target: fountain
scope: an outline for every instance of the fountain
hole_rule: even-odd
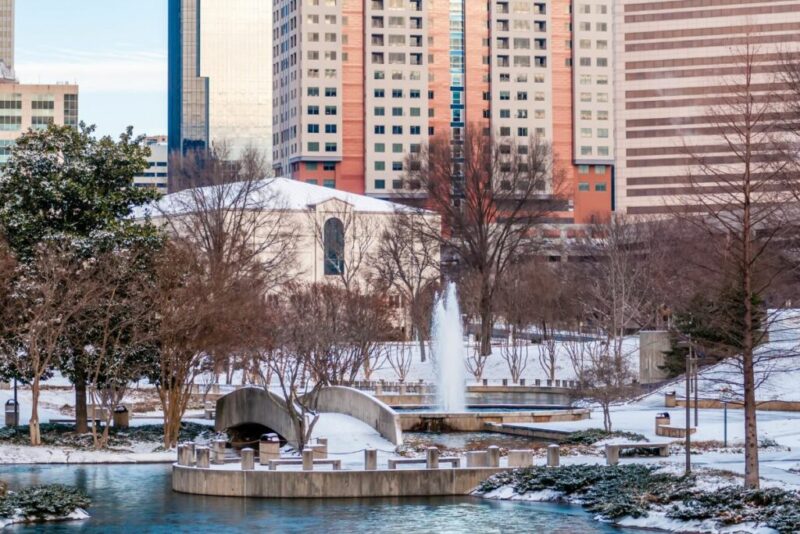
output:
[[[462,320],[460,313],[455,284],[451,282],[437,300],[433,311],[432,332],[432,348],[437,368],[437,398],[439,410],[450,413],[465,411],[465,364]]]

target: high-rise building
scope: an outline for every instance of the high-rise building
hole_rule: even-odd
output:
[[[387,198],[402,194],[405,155],[418,151],[433,135],[445,133],[457,143],[468,124],[486,130],[498,137],[526,144],[532,135],[552,143],[558,166],[565,173],[570,197],[570,212],[561,214],[564,221],[586,222],[610,212],[613,172],[612,0],[595,0],[572,15],[572,0],[509,0],[436,2],[425,0],[276,0],[273,17],[273,165],[277,173],[309,182]]]
[[[269,159],[272,153],[271,138],[272,7],[270,2],[262,0],[169,0],[169,151],[210,148],[214,144],[225,143],[232,158],[248,147],[257,148]]]
[[[693,146],[713,163],[734,165],[736,161],[725,142],[715,135],[716,127],[708,109],[723,101],[722,96],[734,94],[743,74],[742,56],[749,45],[754,61],[753,90],[764,93],[755,97],[762,102],[783,85],[775,77],[780,69],[780,55],[795,50],[800,26],[800,3],[796,0],[688,0],[664,1],[620,0],[615,15],[615,54],[617,118],[617,153],[616,210],[633,215],[658,215],[673,211],[673,204],[686,204],[693,174],[699,174],[694,159],[687,154],[686,147]]]
[[[150,150],[150,155],[147,159],[148,167],[143,173],[133,178],[134,186],[142,188],[153,188],[163,193],[167,193],[168,179],[168,165],[169,157],[167,136],[149,136],[145,138],[143,142]]]
[[[30,129],[45,129],[51,124],[78,126],[78,86],[65,84],[41,85],[37,84],[0,83],[0,166],[5,164],[16,139],[22,134]]]
[[[15,0],[0,0],[0,61],[8,70],[13,72],[15,61],[15,45],[14,41],[15,23]]]

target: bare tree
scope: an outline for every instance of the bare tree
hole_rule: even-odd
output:
[[[407,343],[400,342],[391,344],[386,347],[386,360],[395,373],[399,382],[403,383],[408,376],[413,362],[413,352]]]
[[[477,274],[480,281],[478,285],[481,349],[483,355],[490,354],[495,311],[494,302],[499,280],[507,268],[537,248],[536,227],[566,206],[558,200],[564,196],[563,174],[555,166],[551,147],[537,138],[531,138],[527,144],[519,145],[510,139],[487,136],[481,128],[471,125],[466,128],[462,143],[454,145],[446,134],[438,134],[417,154],[410,154],[407,163],[406,187],[413,192],[423,192],[427,198],[427,205],[442,216],[441,224],[428,221],[423,231],[427,239],[435,239],[467,269]]]
[[[431,313],[435,293],[438,285],[440,258],[440,241],[431,238],[425,233],[423,223],[418,219],[426,214],[412,214],[405,210],[394,213],[391,221],[382,233],[373,266],[377,286],[386,288],[397,293],[401,298],[408,316],[410,328],[406,338],[418,341],[421,361],[426,361],[426,341],[430,335]]]
[[[730,334],[736,341],[726,348],[741,372],[745,427],[745,487],[759,488],[758,442],[756,402],[757,368],[768,369],[774,359],[796,356],[796,351],[757,351],[767,332],[781,329],[782,316],[768,311],[771,292],[798,266],[793,254],[787,259],[785,250],[797,242],[797,204],[799,188],[796,167],[796,143],[788,132],[795,130],[792,108],[784,114],[785,86],[791,94],[792,84],[781,83],[780,77],[765,73],[761,64],[765,58],[750,43],[735,54],[738,65],[736,76],[726,80],[717,98],[718,104],[709,108],[703,118],[714,129],[710,140],[704,139],[702,147],[688,137],[684,143],[688,159],[689,184],[675,196],[685,208],[676,212],[682,223],[695,229],[703,244],[702,257],[690,257],[697,271],[717,295],[727,294],[731,302],[715,327]],[[796,102],[798,94],[794,93],[789,100]]]
[[[165,221],[169,231],[188,243],[200,256],[211,295],[225,300],[228,292],[236,292],[243,282],[255,283],[263,295],[288,281],[295,274],[298,228],[286,209],[286,200],[270,175],[271,171],[263,155],[254,149],[246,149],[233,161],[227,145],[223,142],[212,150],[182,155],[171,160],[171,174],[179,192],[168,196],[157,205],[158,216]],[[232,363],[229,359],[234,350],[212,351],[218,373],[225,369],[230,380]],[[208,328],[231,326],[238,329],[234,321],[221,318],[211,323]],[[228,308],[210,303],[212,307],[220,311]],[[218,332],[219,339],[227,333]],[[233,338],[237,332],[228,332]]]
[[[627,400],[634,396],[638,390],[634,384],[635,376],[629,358],[618,358],[612,351],[608,341],[597,341],[571,342],[569,352],[578,377],[578,387],[575,393],[581,399],[595,402],[600,405],[603,413],[604,429],[608,432],[612,431],[611,408],[613,404]]]
[[[474,345],[468,348],[469,351],[465,363],[467,371],[471,373],[478,383],[482,379],[486,364],[488,359],[491,354],[484,354],[481,345]]]
[[[41,439],[38,407],[42,379],[47,377],[60,354],[66,349],[66,339],[68,330],[96,297],[101,285],[96,279],[93,261],[83,261],[75,251],[72,243],[67,240],[44,241],[36,247],[33,262],[18,267],[9,301],[10,308],[13,312],[10,324],[5,324],[7,334],[3,339],[4,368],[8,374],[31,384],[32,400],[32,411],[29,425],[31,445],[41,445]]]
[[[507,364],[513,383],[519,383],[522,374],[527,367],[529,358],[530,346],[530,341],[525,339],[518,339],[516,333],[516,329],[512,328],[512,334],[505,340],[501,346],[501,356]]]

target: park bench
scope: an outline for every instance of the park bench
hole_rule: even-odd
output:
[[[605,446],[607,465],[617,465],[619,462],[620,451],[628,449],[657,449],[660,457],[665,457],[669,456],[669,449],[670,443],[651,443],[646,442],[642,443],[629,443],[607,444]]]
[[[303,465],[303,460],[299,458],[284,458],[282,459],[273,459],[268,461],[268,469],[273,471],[277,470],[278,466],[284,465]],[[334,471],[341,470],[341,460],[337,459],[323,459],[319,460],[314,460],[313,465],[331,465]]]
[[[51,424],[72,425],[76,425],[76,420],[67,418],[65,419],[52,418],[47,421]],[[93,419],[89,418],[86,423],[97,425],[105,424],[105,420],[97,418]]]
[[[423,464],[427,465],[427,458],[390,458],[388,461],[388,468],[392,470],[396,469],[397,465]],[[441,463],[450,463],[453,468],[460,468],[460,458],[456,457],[441,457],[437,460]]]

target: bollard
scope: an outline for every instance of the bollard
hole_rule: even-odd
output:
[[[549,379],[547,379],[546,382],[547,387],[552,387],[553,383],[553,381]]]
[[[440,452],[438,448],[434,447],[428,447],[426,451],[426,469],[439,469],[439,460]]]
[[[226,441],[219,439],[213,441],[211,462],[216,465],[220,465],[224,464],[225,454]]]
[[[177,448],[177,464],[180,466],[186,466],[187,464],[186,462],[185,445],[181,444],[179,444]]]
[[[611,466],[618,465],[619,461],[619,448],[607,445],[606,446],[606,453],[607,465]]]
[[[327,459],[326,447],[320,444],[309,444],[307,447],[313,450],[315,459]]]
[[[378,383],[376,383],[375,386],[375,396],[379,396],[383,394],[383,388],[382,384]]]
[[[482,385],[484,386],[488,386],[488,379],[484,378],[482,380]]]
[[[241,469],[244,471],[251,471],[255,469],[254,462],[254,449],[250,448],[244,448],[241,452]]]
[[[322,448],[322,450],[324,454],[324,458],[327,458],[328,450],[328,438],[317,438],[317,442]]]
[[[187,449],[186,455],[188,463],[185,465],[193,466],[196,464],[195,455],[195,449],[196,447],[194,442],[188,442],[184,443]]]
[[[488,467],[499,467],[500,459],[500,448],[497,446],[491,446],[487,449],[488,463]]]
[[[469,451],[465,453],[466,457],[466,467],[488,467],[488,453],[485,451]]]
[[[508,386],[508,379],[504,378],[503,380],[502,378],[502,385],[504,386]]]
[[[513,467],[517,468],[522,467],[529,467],[533,465],[533,450],[508,450],[508,467]]]
[[[365,470],[372,471],[377,469],[377,449],[365,449],[364,453],[365,463]]]
[[[261,465],[268,465],[270,460],[280,458],[280,444],[278,435],[273,433],[262,435],[259,445],[259,461]]]
[[[526,384],[526,379],[522,378],[520,378],[519,383],[520,386],[525,386]]]
[[[547,449],[547,467],[558,467],[560,463],[560,446],[556,444],[550,444]]]
[[[534,382],[536,387],[537,387],[541,386],[541,380],[536,378]]]
[[[302,451],[302,467],[304,471],[312,471],[313,469],[314,450],[310,448],[307,448]]]
[[[196,465],[197,468],[202,468],[206,469],[210,467],[210,449],[207,447],[197,447],[196,452],[197,456]]]
[[[399,393],[401,396],[406,394],[407,389],[406,388],[406,384],[401,382],[399,386]]]

